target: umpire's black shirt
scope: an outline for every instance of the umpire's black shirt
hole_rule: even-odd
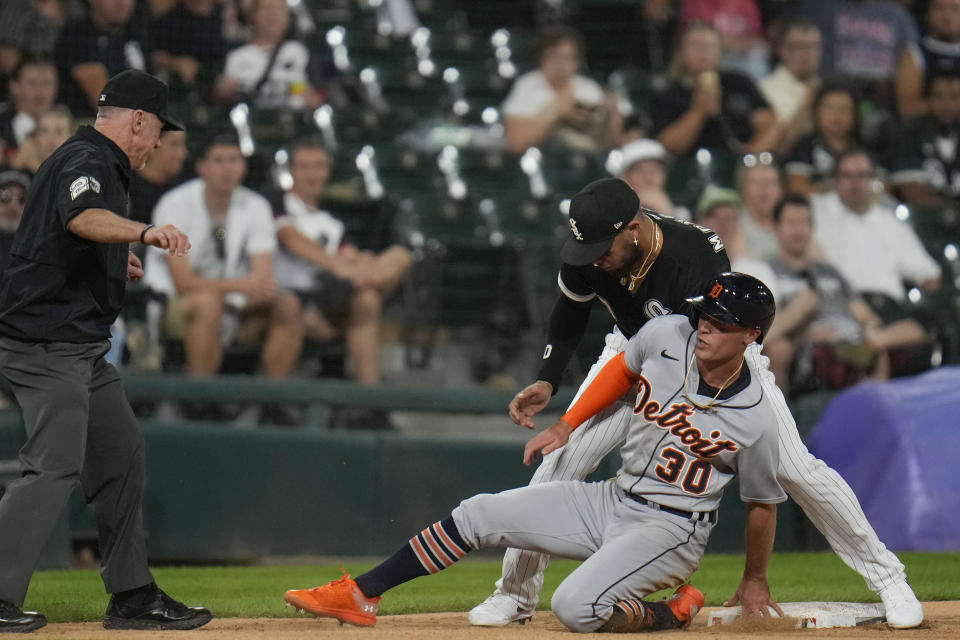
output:
[[[0,335],[22,341],[83,343],[109,339],[111,325],[119,314],[125,291],[128,245],[124,243],[106,244],[86,240],[66,230],[68,222],[87,208],[105,209],[122,216],[127,216],[130,173],[128,157],[116,144],[91,127],[81,127],[78,132],[54,152],[40,167],[29,190],[23,216],[11,249],[7,265],[0,277]]]

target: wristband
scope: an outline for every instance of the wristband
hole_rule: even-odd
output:
[[[141,244],[145,244],[145,235],[147,231],[155,226],[154,224],[146,224],[143,228],[140,235],[139,240]]]

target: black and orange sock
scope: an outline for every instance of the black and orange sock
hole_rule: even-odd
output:
[[[451,516],[423,530],[378,566],[356,578],[357,585],[367,598],[373,598],[396,586],[421,576],[435,573],[453,564],[471,551],[470,547],[465,543]]]

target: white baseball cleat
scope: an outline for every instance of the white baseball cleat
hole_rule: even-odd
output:
[[[923,612],[922,607],[909,585],[905,581],[885,588],[879,593],[885,608],[887,623],[890,627],[897,629],[907,629],[919,626],[923,620]]]
[[[522,610],[519,604],[510,596],[497,591],[490,596],[484,601],[476,606],[469,612],[468,619],[472,625],[494,627],[503,626],[513,623],[524,624],[533,617],[533,611]]]

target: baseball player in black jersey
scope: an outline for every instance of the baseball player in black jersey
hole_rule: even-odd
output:
[[[589,184],[571,199],[569,237],[561,252],[563,263],[558,280],[561,293],[550,318],[546,347],[538,380],[518,393],[509,405],[510,418],[519,425],[534,429],[533,416],[546,407],[584,331],[594,300],[599,299],[614,318],[615,326],[605,338],[604,348],[574,398],[574,403],[606,363],[623,351],[629,338],[650,318],[670,313],[695,314],[686,298],[700,292],[718,273],[729,270],[729,262],[719,237],[710,229],[665,217],[641,208],[634,192],[620,179],[604,179]],[[776,386],[758,343],[747,347],[745,358],[751,372],[771,397],[777,417],[780,447],[778,482],[801,507],[846,564],[861,574],[885,604],[888,624],[896,628],[918,627],[923,618],[922,609],[906,580],[903,564],[877,538],[851,489],[838,474],[806,451],[781,392]],[[568,443],[544,457],[530,484],[585,478],[625,437],[633,413],[629,402],[619,402],[596,414],[575,431]],[[504,557],[503,573],[493,594],[470,611],[469,620],[474,625],[499,626],[528,620],[536,609],[548,555],[509,548]],[[736,604],[746,592],[743,584],[726,604]],[[758,603],[743,601],[744,606],[754,608]]]
[[[23,217],[0,280],[0,372],[9,382],[22,413],[28,439],[19,453],[23,476],[9,486],[0,503],[0,632],[29,632],[47,623],[41,614],[21,611],[28,585],[44,545],[78,480],[98,519],[102,579],[111,598],[102,623],[108,629],[192,629],[208,622],[212,615],[204,608],[189,608],[166,595],[154,582],[148,567],[142,519],[144,472],[144,442],[115,368],[103,359],[109,348],[110,327],[122,308],[126,280],[138,280],[143,274],[140,262],[127,248],[135,240],[184,256],[190,247],[187,236],[171,225],[156,227],[129,220],[127,214],[130,172],[144,167],[163,130],[182,129],[166,117],[167,86],[141,71],[125,71],[113,77],[101,91],[96,123],[80,129],[42,164],[28,193]]]

